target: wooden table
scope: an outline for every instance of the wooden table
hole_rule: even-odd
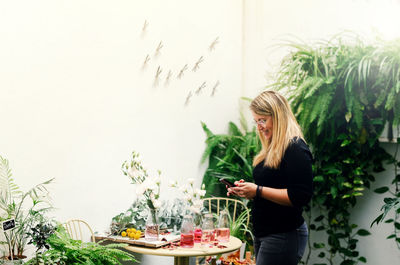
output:
[[[209,247],[207,246],[203,246],[199,243],[195,243],[194,248],[185,248],[179,247],[175,249],[159,248],[151,248],[139,246],[130,245],[124,248],[132,252],[150,255],[167,256],[174,256],[174,265],[189,265],[189,257],[198,256],[211,256],[231,252],[237,250],[241,247],[242,243],[238,238],[231,236],[229,242],[225,243],[219,243],[227,248],[219,248],[216,246]]]

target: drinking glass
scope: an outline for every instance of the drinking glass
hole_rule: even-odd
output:
[[[201,243],[202,231],[201,224],[202,226],[202,217],[201,213],[193,213],[194,229],[194,242],[197,243]]]
[[[217,235],[217,240],[220,242],[229,242],[230,234],[230,230],[229,213],[225,210],[224,210],[220,212],[217,231],[216,233]]]
[[[194,237],[193,220],[191,215],[185,215],[183,219],[181,229],[181,233],[180,246],[184,248],[192,248],[194,245]]]
[[[205,214],[202,225],[202,233],[201,244],[204,245],[210,246],[212,245],[215,238],[215,233],[213,215],[209,213],[207,214]]]

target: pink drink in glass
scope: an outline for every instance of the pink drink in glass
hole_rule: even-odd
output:
[[[202,234],[201,243],[203,245],[212,245],[214,240],[214,230],[202,230]]]
[[[192,248],[194,245],[194,234],[192,233],[188,233],[190,234],[181,234],[180,245],[181,247],[186,248]]]
[[[202,229],[200,228],[196,228],[194,232],[194,242],[197,243],[201,243],[202,233]]]
[[[217,240],[220,242],[229,242],[230,235],[230,231],[229,228],[218,228],[217,231]]]
[[[146,225],[145,234],[145,239],[148,241],[157,241],[159,238],[159,225]]]

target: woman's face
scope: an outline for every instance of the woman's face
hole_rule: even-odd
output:
[[[269,140],[272,138],[272,133],[273,125],[272,116],[267,116],[259,115],[253,112],[252,113],[253,117],[258,129],[260,134],[263,134],[266,139]]]

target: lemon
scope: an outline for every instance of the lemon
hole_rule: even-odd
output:
[[[127,235],[127,234],[124,230],[121,234],[122,237],[126,237]]]
[[[136,233],[137,230],[134,228],[132,228],[131,231],[132,233]]]

